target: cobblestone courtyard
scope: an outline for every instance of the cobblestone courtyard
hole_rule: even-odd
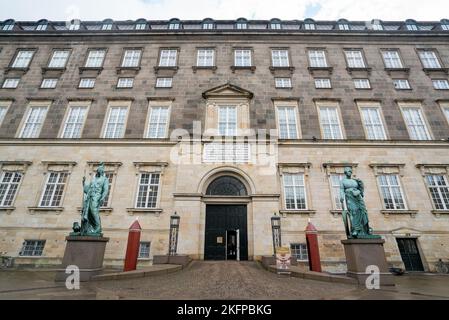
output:
[[[425,275],[416,275],[397,277],[397,287],[391,290],[371,291],[361,289],[350,285],[321,282],[281,276],[267,272],[256,262],[201,262],[195,261],[183,272],[160,276],[130,280],[110,281],[81,284],[81,289],[76,291],[68,291],[63,284],[57,284],[53,282],[54,272],[36,271],[32,272],[24,271],[6,271],[0,272],[0,299],[152,299],[201,300],[205,299],[230,300],[289,300],[312,299],[449,299],[449,276]]]

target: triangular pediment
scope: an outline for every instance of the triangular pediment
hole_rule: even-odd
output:
[[[398,228],[391,231],[392,234],[395,235],[418,235],[422,233],[422,231],[413,228],[401,227],[403,228]]]
[[[206,91],[202,94],[205,99],[216,98],[246,98],[251,100],[253,98],[254,94],[251,92],[240,87],[228,83],[211,89]]]

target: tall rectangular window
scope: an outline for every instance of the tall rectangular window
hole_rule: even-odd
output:
[[[1,126],[6,115],[8,108],[8,107],[9,106],[0,104],[0,126]]]
[[[320,115],[320,119],[322,130],[323,135],[323,139],[338,140],[343,139],[343,135],[339,117],[337,107],[324,107],[319,107]]]
[[[104,138],[109,139],[114,139],[123,138],[125,131],[126,126],[126,122],[128,107],[114,107],[116,106],[110,108],[107,116],[107,120],[104,132]]]
[[[41,198],[39,207],[59,207],[62,205],[62,201],[66,184],[69,174],[68,172],[48,172],[47,176],[48,176]]]
[[[292,257],[296,259],[298,261],[309,261],[308,254],[307,244],[295,244],[293,243],[289,246],[291,247],[291,251]]]
[[[275,67],[288,67],[290,66],[289,59],[289,54],[288,50],[284,49],[273,49],[272,52],[272,66]]]
[[[1,175],[0,182],[0,207],[11,207],[13,204],[20,184],[22,179],[22,173],[18,172],[3,171]]]
[[[197,56],[197,66],[200,67],[213,67],[214,65],[214,60],[215,50],[213,49],[198,49]]]
[[[140,63],[141,56],[142,50],[136,49],[132,49],[134,50],[125,50],[122,63],[122,67],[125,68],[139,67]]]
[[[12,68],[28,68],[31,61],[34,55],[35,51],[33,50],[19,50],[12,65]]]
[[[343,210],[344,208],[340,200],[340,185],[341,181],[345,178],[345,174],[331,174],[329,178],[330,178],[331,188],[331,193],[332,193],[334,209],[337,210]]]
[[[419,51],[419,56],[424,67],[424,68],[429,69],[437,69],[441,68],[441,65],[435,51],[431,51],[425,50],[427,51]]]
[[[346,50],[345,53],[349,69],[350,68],[366,68],[366,65],[364,59],[363,54],[361,50]]]
[[[443,107],[443,111],[445,115],[448,122],[449,122],[449,106],[445,107]]]
[[[164,49],[160,51],[160,56],[159,67],[176,67],[177,65],[177,55],[178,51],[174,49]]]
[[[379,187],[380,187],[383,199],[384,205],[385,210],[405,210],[406,208],[403,193],[399,179],[399,175],[379,175],[378,178]]]
[[[449,210],[449,186],[448,181],[446,176],[442,175],[427,175],[425,178],[436,210]]]
[[[139,177],[139,182],[136,206],[138,208],[153,209],[157,207],[157,203],[159,187],[160,173],[141,173]]]
[[[234,51],[235,60],[234,65],[237,67],[251,67],[252,65],[251,50],[249,49],[237,49],[235,50]]]
[[[103,65],[104,59],[106,54],[106,50],[100,49],[102,50],[91,50],[89,51],[85,66],[87,68],[101,68]]]
[[[19,254],[19,256],[31,257],[38,256],[42,256],[46,241],[44,240],[25,240],[23,244],[22,248]]]
[[[366,131],[367,139],[372,140],[386,140],[387,138],[379,107],[363,107],[362,105],[361,110],[362,118]]]
[[[399,54],[399,51],[395,50],[387,50],[382,52],[383,59],[385,64],[385,67],[389,69],[399,69],[403,68],[403,66],[401,58]]]
[[[66,65],[69,57],[70,55],[70,51],[68,50],[54,50],[51,59],[48,66],[50,68],[65,68]]]
[[[305,179],[304,174],[284,174],[283,177],[284,190],[286,210],[306,210],[307,208],[306,194],[305,183]]]
[[[403,107],[402,110],[406,124],[408,128],[411,140],[431,140],[431,136],[426,124],[421,108],[415,107]]]
[[[296,107],[288,107],[281,106],[277,107],[278,115],[279,139],[298,139],[297,119],[296,114]]]
[[[110,207],[111,189],[112,191],[111,185],[112,187],[114,176],[114,172],[105,172],[105,177],[108,179],[109,185],[108,193],[103,202],[101,206],[102,208],[106,208]]]
[[[140,242],[139,251],[139,259],[149,259],[150,257],[150,252],[151,242]]]
[[[237,134],[237,107],[233,106],[220,106],[219,109],[219,113],[218,117],[219,119],[218,127],[219,131],[219,135],[224,136],[236,136]]]
[[[167,134],[168,121],[169,115],[169,107],[164,107],[156,106],[151,108],[149,118],[147,138],[156,139],[161,139],[166,138]]]
[[[309,50],[309,56],[310,66],[314,68],[324,68],[328,67],[326,57],[325,51],[323,50]]]
[[[19,136],[19,138],[38,138],[44,121],[47,113],[48,107],[44,106],[31,106],[28,111],[26,115],[25,121],[23,127]]]
[[[82,130],[86,116],[88,108],[87,106],[70,106],[67,117],[65,122],[63,131],[62,138],[67,139],[77,139],[81,138]]]

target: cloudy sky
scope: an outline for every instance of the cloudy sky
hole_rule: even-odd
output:
[[[443,18],[449,18],[449,0],[302,0],[157,0],[25,0],[0,0],[0,20],[11,18],[18,20],[37,20],[44,18],[51,20],[69,20],[77,18],[84,20],[102,20],[106,18],[121,20],[144,18],[151,20],[156,19],[167,19],[175,17],[182,19],[201,19],[208,17],[219,19],[235,19],[239,17],[245,17],[249,19],[267,19],[275,17],[283,19],[303,19],[309,17],[319,20],[344,18],[352,20],[369,20],[376,18],[387,20],[404,20],[408,18],[419,20],[439,20]]]

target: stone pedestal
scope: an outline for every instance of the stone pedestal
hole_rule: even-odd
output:
[[[160,255],[158,256],[154,256],[153,259],[153,265],[171,264],[174,265],[181,265],[185,268],[192,260],[189,256],[185,255],[177,255],[173,256],[165,255]]]
[[[83,282],[89,281],[93,276],[98,275],[103,271],[103,264],[106,246],[106,245],[110,238],[94,237],[70,236],[65,238],[67,242],[61,269],[59,269],[56,275],[55,281],[66,281],[66,278],[71,275],[65,273],[67,266],[77,266],[80,271],[80,281]]]
[[[383,246],[386,240],[381,239],[351,239],[349,240],[343,240],[342,243],[344,245],[348,271],[346,276],[354,278],[358,281],[360,286],[365,286],[367,277],[371,275],[366,273],[368,266],[377,266],[380,271],[380,286],[394,286],[395,284],[393,275],[389,271]]]

